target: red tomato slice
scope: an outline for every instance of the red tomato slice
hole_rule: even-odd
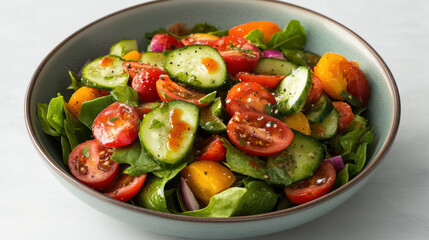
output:
[[[310,105],[315,103],[321,98],[322,92],[322,84],[319,78],[317,77],[313,74],[312,77],[312,84],[306,100],[306,105]]]
[[[135,108],[126,104],[115,102],[107,107],[101,112],[98,115],[95,119],[92,128],[95,139],[103,145],[107,147],[120,147],[128,145],[132,143],[137,138],[139,130],[139,121],[138,123],[139,114]]]
[[[368,102],[370,89],[369,86],[366,76],[362,70],[354,63],[350,61],[348,65],[347,63],[343,68],[344,69],[347,81],[347,92],[348,92],[356,98],[359,102],[361,106],[366,106],[367,102]]]
[[[240,72],[249,72],[254,69],[257,65],[259,61],[261,54],[258,48],[252,44],[248,42],[248,40],[242,37],[234,36],[225,36],[215,41],[212,46],[217,49],[225,61],[228,73],[233,74]]]
[[[113,149],[107,148],[98,143],[96,140],[90,140],[76,146],[69,155],[68,162],[69,168],[73,176],[77,178],[81,182],[89,187],[93,188],[96,190],[102,190],[112,184],[118,173],[118,163],[112,161],[110,158],[113,153]]]
[[[200,141],[196,144],[197,154],[197,161],[204,160],[216,161],[219,162],[226,158],[226,149],[223,145],[222,141],[220,140],[220,136],[216,135],[212,135],[211,137],[204,139]]]
[[[183,47],[184,45],[177,39],[165,33],[155,34],[151,41],[150,47],[152,52],[162,52],[166,50],[172,50]]]
[[[262,86],[272,89],[276,88],[277,86],[285,77],[284,75],[257,75],[245,72],[241,72],[236,75],[236,76],[240,81],[245,82],[254,82],[259,84]]]
[[[226,109],[229,115],[231,116],[237,113],[246,112],[255,112],[263,114],[265,113],[265,106],[268,104],[275,104],[276,101],[273,95],[266,89],[257,83],[251,82],[243,82],[235,85],[230,89],[227,95],[226,102]]]
[[[354,117],[354,115],[350,106],[350,105],[345,102],[333,102],[333,105],[340,115],[339,117],[338,128],[338,132],[339,132],[347,128],[348,128]]]
[[[199,100],[206,95],[205,94],[192,90],[186,88],[174,82],[170,79],[168,75],[161,75],[159,80],[156,83],[156,87],[158,94],[162,101],[168,102],[176,99],[184,101],[195,104],[199,107],[204,107],[209,104],[200,103]]]
[[[249,33],[255,29],[261,30],[264,35],[264,40],[266,44],[271,38],[274,33],[282,31],[278,25],[276,23],[267,21],[256,21],[254,22],[250,22],[239,25],[234,27],[229,30],[229,35],[232,35],[244,37],[245,36]]]
[[[133,79],[141,70],[154,68],[154,66],[148,64],[144,64],[137,62],[124,62],[122,65],[123,68],[126,73],[129,74],[130,78]]]
[[[133,79],[131,86],[133,89],[137,91],[139,98],[142,102],[152,102],[160,99],[157,92],[156,87],[156,82],[159,78],[159,76],[163,74],[167,74],[165,71],[158,68],[150,68],[148,69],[142,69]]]
[[[121,173],[113,184],[108,187],[104,192],[104,194],[117,200],[124,202],[126,202],[133,198],[138,192],[141,188],[145,181],[147,174],[142,175],[138,177],[130,176],[131,175]]]
[[[316,171],[312,177],[296,183],[289,186],[284,189],[286,196],[290,201],[296,204],[303,204],[318,198],[328,193],[332,187],[335,181],[336,177],[336,172],[332,164],[328,161],[324,160]]]
[[[291,142],[294,136],[294,134],[288,126],[280,120],[270,116],[254,112],[247,112],[243,113],[237,113],[232,117],[227,126],[227,133],[232,143],[241,150],[247,153],[259,156],[265,156],[274,154],[279,152],[286,148]]]

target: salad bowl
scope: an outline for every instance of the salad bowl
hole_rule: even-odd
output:
[[[166,1],[150,2],[125,9],[109,15],[89,24],[71,35],[50,52],[36,70],[27,90],[25,105],[25,114],[27,129],[32,140],[51,173],[71,192],[92,207],[110,216],[149,231],[181,237],[202,238],[216,238],[221,239],[257,236],[276,232],[292,228],[310,221],[330,211],[348,199],[362,187],[371,177],[394,141],[400,120],[400,100],[396,84],[390,71],[382,59],[369,44],[352,31],[331,19],[310,10],[286,3],[271,1],[246,1],[245,5],[240,0],[211,0],[207,1],[191,0],[182,1]],[[368,148],[368,162],[363,171],[346,184],[324,196],[311,202],[283,210],[257,215],[223,218],[211,218],[176,215],[154,211],[118,201],[104,195],[82,184],[71,175],[62,162],[61,146],[54,139],[44,134],[37,116],[37,103],[47,102],[59,92],[66,96],[71,93],[64,91],[70,83],[66,73],[71,69],[77,71],[88,60],[104,55],[106,50],[114,43],[122,39],[137,39],[145,50],[145,34],[176,22],[184,22],[191,26],[199,22],[206,22],[214,25],[221,29],[228,29],[242,23],[260,20],[271,21],[284,26],[292,19],[298,19],[305,28],[307,36],[306,50],[319,54],[327,52],[337,52],[358,62],[360,67],[366,73],[371,89],[371,95],[368,105],[368,118],[374,134],[374,141]]]

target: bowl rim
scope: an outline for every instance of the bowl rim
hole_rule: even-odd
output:
[[[152,210],[115,200],[82,184],[56,162],[48,153],[37,140],[31,117],[31,111],[30,107],[33,89],[37,79],[41,71],[56,51],[77,35],[92,26],[96,24],[112,17],[134,9],[165,2],[174,1],[172,0],[161,0],[159,1],[152,1],[132,6],[112,13],[98,19],[77,30],[62,41],[46,55],[34,73],[26,91],[24,106],[24,115],[26,127],[32,141],[35,147],[43,157],[47,164],[54,169],[57,174],[76,187],[92,196],[115,206],[141,214],[148,214],[157,217],[167,218],[173,220],[196,222],[215,223],[222,223],[243,222],[264,220],[298,213],[314,207],[318,205],[326,202],[340,195],[355,186],[373,172],[390,149],[395,138],[399,127],[401,109],[399,92],[394,77],[384,61],[374,49],[363,39],[360,36],[338,22],[326,16],[314,11],[294,4],[272,0],[254,0],[256,1],[273,3],[298,9],[312,15],[315,15],[339,27],[347,32],[362,44],[380,64],[388,80],[389,85],[393,94],[393,125],[389,132],[387,137],[380,150],[374,157],[372,161],[356,176],[346,184],[320,198],[304,204],[277,211],[255,215],[217,218],[188,216],[161,212]]]

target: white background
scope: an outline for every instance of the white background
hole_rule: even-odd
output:
[[[425,1],[379,1],[367,0],[351,1],[335,0],[323,1],[313,0],[301,1],[289,1],[321,13],[343,24],[368,41],[383,58],[395,76],[400,92],[402,104],[402,115],[400,128],[394,145],[372,179],[355,195],[335,210],[312,222],[290,230],[253,239],[429,239],[429,126],[428,122],[429,110],[428,104],[429,80],[428,68],[429,40],[429,4]],[[76,1],[10,1],[0,0],[0,29],[0,74],[1,87],[0,96],[0,239],[175,239],[134,228],[91,208],[71,194],[51,176],[29,139],[24,122],[24,95],[33,73],[44,57],[62,40],[88,23],[113,12],[145,1],[82,0]]]

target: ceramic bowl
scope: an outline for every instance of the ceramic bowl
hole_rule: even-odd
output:
[[[320,216],[335,208],[350,197],[366,183],[389,149],[395,137],[398,127],[400,115],[400,101],[398,91],[393,76],[379,55],[360,37],[342,25],[318,13],[293,5],[272,1],[250,1],[230,0],[213,0],[207,1],[191,0],[151,2],[126,9],[102,18],[84,27],[67,38],[49,53],[37,69],[28,87],[25,105],[25,115],[28,131],[35,146],[42,156],[50,172],[69,190],[80,199],[101,212],[143,229],[163,234],[185,237],[202,238],[232,238],[256,236],[285,230],[303,224]],[[36,114],[36,103],[42,102],[46,103],[59,92],[67,95],[65,88],[70,84],[67,74],[68,69],[78,70],[86,61],[106,54],[110,46],[121,39],[132,38],[140,40],[140,49],[145,49],[144,40],[145,32],[149,32],[176,22],[186,22],[189,26],[202,21],[215,25],[220,29],[227,29],[233,26],[250,21],[263,20],[277,22],[282,28],[292,19],[298,19],[305,28],[308,40],[306,46],[307,50],[320,54],[327,52],[335,52],[359,62],[361,68],[366,74],[371,87],[371,96],[368,107],[369,122],[374,129],[375,138],[368,150],[369,163],[361,173],[347,184],[315,201],[280,211],[251,216],[227,218],[206,218],[174,215],[149,210],[114,200],[85,186],[75,179],[65,168],[62,162],[60,145],[52,138],[43,133]]]

